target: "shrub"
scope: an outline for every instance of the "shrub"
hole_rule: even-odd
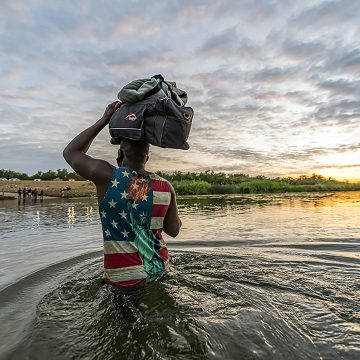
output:
[[[183,180],[179,181],[175,180],[172,184],[179,195],[204,195],[209,193],[210,185],[207,181],[201,180]]]

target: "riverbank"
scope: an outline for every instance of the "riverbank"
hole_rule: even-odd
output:
[[[12,193],[17,194],[19,188],[22,189],[26,187],[37,190],[39,195],[41,189],[44,193],[44,196],[53,197],[92,197],[96,196],[96,190],[95,186],[92,182],[84,181],[62,181],[58,180],[46,181],[20,180],[16,181],[0,181],[0,195],[2,196],[9,197],[10,194],[5,193]],[[71,188],[68,190],[64,189]]]
[[[14,196],[2,195],[0,193],[0,200],[11,200],[16,198]]]
[[[172,183],[178,195],[199,195],[222,194],[249,194],[272,193],[307,192],[323,192],[346,191],[360,191],[360,183],[322,182],[324,183],[310,184],[292,184],[282,181],[263,179],[253,179],[234,184],[221,184],[211,183],[201,180],[189,180],[173,181]]]
[[[178,195],[204,195],[227,194],[249,194],[272,193],[307,192],[324,192],[347,191],[360,191],[360,183],[328,183],[310,184],[306,185],[302,184],[291,184],[279,181],[264,179],[256,179],[230,185],[226,184],[216,184],[201,180],[189,180],[173,181],[172,183]],[[17,194],[18,188],[22,189],[26,187],[38,190],[38,194],[42,189],[45,196],[52,197],[66,197],[70,198],[79,197],[92,197],[96,196],[96,189],[94,183],[87,181],[42,181],[21,180],[17,181],[0,181],[0,200],[11,199],[11,194]],[[71,190],[63,190],[69,188]]]

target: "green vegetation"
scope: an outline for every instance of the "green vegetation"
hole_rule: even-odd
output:
[[[184,173],[180,172],[168,173],[158,172],[159,175],[169,180],[173,185],[178,195],[197,195],[220,194],[245,194],[268,193],[297,192],[330,191],[351,191],[360,190],[360,183],[350,183],[346,181],[342,182],[331,178],[326,178],[320,175],[314,174],[310,176],[304,175],[294,178],[290,177],[269,179],[262,176],[251,177],[242,173],[235,174],[217,173],[211,171],[199,172],[201,173],[191,172]],[[74,172],[69,172],[65,169],[59,169],[56,171],[39,172],[30,176],[26,174],[8,170],[0,169],[0,176],[8,179],[15,178],[22,180],[31,180],[35,179],[48,180],[52,180],[56,179],[66,181],[70,179],[81,180],[86,180]],[[88,196],[89,191],[83,191],[78,183],[79,193],[72,191],[72,196]],[[45,190],[50,194],[56,197],[59,191],[57,184],[54,191],[50,190],[55,186],[50,186]],[[45,184],[36,183],[36,187],[41,188]],[[75,190],[75,183],[71,183],[71,187]],[[93,196],[95,188],[90,191]],[[26,186],[35,186],[35,182],[31,185],[23,185]]]
[[[201,173],[190,172],[186,173],[176,172],[171,174],[165,173],[157,173],[161,176],[169,180],[173,185],[178,195],[194,195],[217,194],[245,194],[268,193],[297,192],[330,191],[351,191],[360,190],[360,183],[355,183],[341,182],[331,178],[326,178],[320,175],[314,174],[310,176],[303,175],[297,178],[288,177],[284,178],[267,179],[263,176],[251,177],[244,174],[234,174],[218,173],[208,171]]]
[[[176,180],[172,182],[172,184],[176,190],[178,194],[185,195],[201,195],[210,194],[209,189],[210,191],[211,186],[207,181],[201,180],[192,180],[186,179],[180,181]]]
[[[0,169],[0,178],[4,178],[9,179],[15,178],[21,180],[32,180],[36,179],[47,180],[61,179],[66,181],[70,179],[81,180],[83,181],[86,180],[75,172],[69,172],[65,169],[57,169],[57,171],[49,170],[45,172],[38,171],[35,175],[28,175],[28,174],[10,170]]]

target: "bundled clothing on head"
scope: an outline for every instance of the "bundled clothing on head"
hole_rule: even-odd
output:
[[[119,93],[118,97],[122,104],[115,112],[109,122],[109,129],[113,144],[119,144],[123,138],[145,141],[153,145],[165,148],[188,149],[189,145],[187,142],[192,122],[193,114],[193,109],[190,107],[185,107],[187,100],[187,93],[176,87],[176,83],[165,81],[161,75],[156,75],[149,79],[141,79],[133,81],[122,88]]]
[[[123,87],[118,94],[118,97],[121,102],[128,104],[133,104],[137,102],[141,101],[147,98],[152,95],[156,95],[157,98],[167,97],[175,101],[177,105],[181,106],[185,106],[187,99],[187,93],[184,91],[176,87],[176,82],[171,82],[165,81],[161,75],[156,75],[149,79],[143,79],[135,80]]]

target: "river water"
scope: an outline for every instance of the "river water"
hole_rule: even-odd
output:
[[[127,293],[99,282],[102,269],[102,236],[95,199],[48,199],[36,202],[19,200],[0,201],[0,359],[277,359],[360,359],[360,192],[318,193],[197,197],[178,198],[179,210],[184,225],[177,239],[166,238],[172,259],[172,273],[164,279]]]

